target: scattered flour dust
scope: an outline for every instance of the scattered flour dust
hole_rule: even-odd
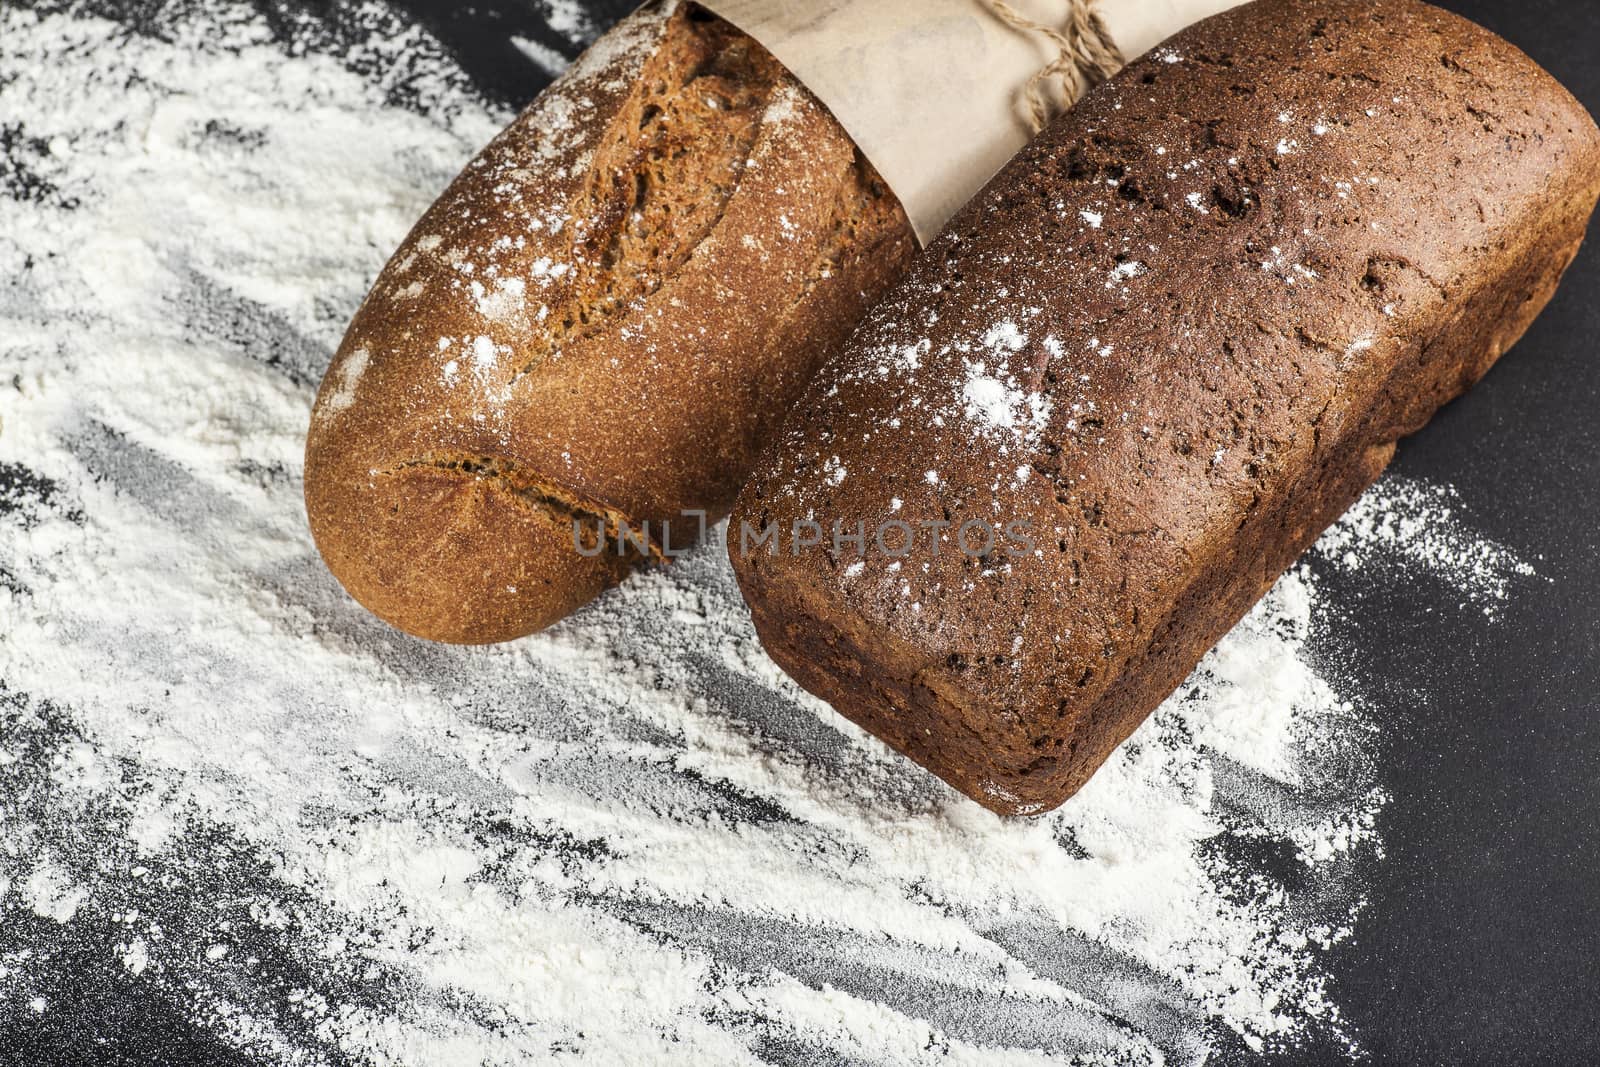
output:
[[[54,949],[103,962],[123,997],[154,997],[261,1063],[923,1064],[1198,1063],[1221,1044],[1273,1048],[1319,1035],[1349,1042],[1324,991],[1318,953],[1347,934],[1361,907],[1361,865],[1378,861],[1371,715],[1332,684],[1317,566],[1429,570],[1487,608],[1511,593],[1522,564],[1453,520],[1444,490],[1387,480],[1238,627],[1077,798],[1047,817],[1002,821],[965,801],[796,689],[762,654],[717,547],[629,583],[547,635],[488,650],[432,647],[391,632],[350,603],[320,565],[303,523],[298,461],[314,389],[342,330],[389,251],[451,175],[509,116],[475,97],[435,43],[381,6],[347,9],[382,30],[348,42],[314,24],[270,31],[249,9],[200,1],[146,35],[94,18],[0,9],[0,111],[14,127],[0,202],[0,701],[0,1016],[49,1018],[72,986]],[[1289,886],[1226,842],[1282,842],[1303,867]],[[972,403],[1001,423],[1027,414],[977,377]]]

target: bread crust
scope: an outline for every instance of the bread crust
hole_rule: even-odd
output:
[[[1580,242],[1600,188],[1600,134],[1580,105],[1527,57],[1485,30],[1416,0],[1259,0],[1188,29],[1089,96],[1008,166],[952,224],[819,375],[741,497],[733,523],[786,530],[798,519],[872,530],[888,521],[1029,522],[1036,552],[977,559],[925,543],[899,561],[874,544],[828,551],[730,552],[764,646],[801,684],[980,803],[1006,815],[1050,810],[1071,796],[1314,539],[1383,471],[1400,439],[1483,375],[1547,303]]]
[[[643,563],[661,559],[665,524],[684,530],[688,512],[724,517],[761,444],[826,354],[903,271],[914,244],[905,214],[833,118],[754,41],[693,5],[650,4],[615,28],[474,159],[425,215],[390,261],[350,326],[319,393],[307,439],[305,492],[312,533],[332,572],[358,601],[402,630],[442,642],[485,643],[515,638],[552,624]],[[574,535],[574,525],[608,532],[605,551],[589,556]],[[628,547],[624,527],[650,534],[642,549]]]

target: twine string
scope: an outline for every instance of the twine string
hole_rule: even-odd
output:
[[[1095,9],[1095,0],[1068,0],[1068,18],[1062,30],[1029,19],[1005,0],[981,0],[999,20],[1018,31],[1042,36],[1057,50],[1056,56],[1029,79],[1024,92],[1031,132],[1038,135],[1057,112],[1046,87],[1052,82],[1059,83],[1062,98],[1068,108],[1090,89],[1108,79],[1125,65],[1125,60]]]

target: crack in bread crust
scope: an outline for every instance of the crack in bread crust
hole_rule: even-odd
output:
[[[600,332],[620,312],[650,298],[716,233],[740,184],[744,169],[773,101],[781,90],[797,91],[784,71],[759,45],[720,19],[701,19],[688,12],[678,16],[688,32],[670,35],[648,60],[632,98],[614,115],[579,196],[568,205],[567,212],[581,232],[574,248],[580,268],[559,303],[551,309],[552,326],[544,333],[540,350],[526,357],[516,375],[520,379],[570,344]]]
[[[531,512],[558,526],[568,526],[574,531],[574,550],[581,548],[586,552],[604,551],[608,545],[623,558],[659,564],[671,559],[649,531],[648,526],[598,502],[589,500],[547,479],[536,477],[497,457],[457,455],[424,457],[406,461],[375,473],[379,476],[396,476],[418,468],[452,471],[499,489]]]

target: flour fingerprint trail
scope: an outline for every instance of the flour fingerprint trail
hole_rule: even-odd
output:
[[[338,5],[320,19],[204,0],[144,11],[136,25],[53,10],[0,9],[0,112],[8,119],[0,203],[0,542],[0,1048],[60,1050],[97,1033],[192,1060],[297,1065],[454,1062],[885,1064],[1199,1063],[1215,1050],[1351,1041],[1324,990],[1322,955],[1360,915],[1363,866],[1380,861],[1373,711],[1343,688],[1338,606],[1317,576],[1357,568],[1452,584],[1473,613],[1518,594],[1530,573],[1512,552],[1476,536],[1446,489],[1388,478],[1235,630],[1077,798],[1047,817],[1001,821],[964,800],[795,688],[760,651],[719,546],[629,582],[547,634],[487,650],[425,645],[388,629],[349,602],[318,561],[301,512],[300,454],[315,384],[366,287],[418,214],[509,116],[481,98],[435,40],[380,3]],[[593,28],[567,3],[553,5],[541,63]]]

